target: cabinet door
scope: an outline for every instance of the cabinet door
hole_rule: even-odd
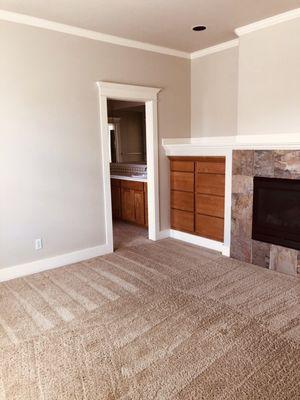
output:
[[[134,191],[134,200],[135,218],[135,222],[140,225],[145,225],[145,211],[144,196],[144,192],[142,191]]]
[[[224,196],[225,188],[225,175],[217,174],[209,174],[204,173],[200,174],[197,174],[196,181],[196,192],[199,193],[204,194],[215,195]]]
[[[171,225],[172,229],[173,229],[185,232],[193,233],[194,231],[194,212],[190,212],[173,209],[171,211]]]
[[[185,211],[189,211],[194,212],[194,193],[185,192],[179,191],[171,191],[171,208],[174,209]]]
[[[126,221],[133,222],[135,222],[135,190],[131,189],[122,188],[121,196],[122,210],[122,219]]]
[[[222,218],[213,217],[204,215],[197,214],[196,217],[196,233],[201,236],[204,237],[214,240],[222,242],[224,238],[224,219]]]
[[[172,171],[171,174],[171,189],[174,190],[189,192],[193,192],[194,190],[194,173],[186,172],[176,172]]]
[[[144,196],[145,212],[145,224],[147,228],[148,226],[148,198],[147,183],[144,183]]]
[[[112,203],[112,214],[115,219],[121,218],[121,189],[118,187],[111,187]]]

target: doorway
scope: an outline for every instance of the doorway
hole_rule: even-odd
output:
[[[148,209],[147,186],[147,172],[146,127],[145,102],[138,102],[109,99],[107,100],[110,152],[110,171],[112,206],[113,228],[114,250],[143,243],[147,243],[148,235]]]
[[[146,153],[147,175],[147,190],[145,195],[147,199],[148,209],[148,238],[151,240],[158,240],[159,236],[159,207],[158,154],[157,108],[157,95],[161,89],[138,86],[126,85],[107,82],[98,82],[100,111],[100,127],[102,158],[103,184],[104,203],[105,213],[105,224],[106,244],[111,252],[114,248],[113,233],[112,194],[112,189],[110,173],[110,166],[111,156],[117,161],[117,157],[122,157],[122,152],[118,148],[118,125],[119,121],[116,119],[109,122],[108,113],[108,101],[112,99],[115,101],[136,102],[143,103],[145,108]],[[111,149],[112,144],[114,148],[112,153]],[[137,198],[142,196],[137,193]],[[110,118],[118,118],[116,115]]]

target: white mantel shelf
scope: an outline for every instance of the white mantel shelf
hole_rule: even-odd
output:
[[[190,138],[185,138],[163,139],[162,143],[167,156],[181,156],[206,155],[221,155],[233,150],[300,150],[300,133],[298,134],[278,134],[256,135],[219,136],[212,137]]]

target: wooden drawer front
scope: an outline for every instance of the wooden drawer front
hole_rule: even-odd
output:
[[[194,175],[193,173],[185,172],[171,172],[171,189],[174,190],[184,191],[189,192],[193,192],[194,190]]]
[[[121,186],[121,181],[118,179],[111,179],[111,187],[118,188]]]
[[[194,162],[192,161],[188,161],[172,160],[171,163],[171,171],[188,172],[194,172]]]
[[[192,212],[183,211],[179,210],[172,209],[171,212],[171,227],[176,230],[188,232],[193,232],[194,230],[194,213]]]
[[[224,232],[224,221],[223,219],[214,217],[196,214],[196,228],[195,230],[198,235],[214,240],[218,241],[223,242]]]
[[[204,214],[209,216],[213,216],[221,218],[224,218],[224,197],[214,196],[201,194],[197,194],[196,197],[196,212],[200,214]]]
[[[209,160],[204,159],[200,161],[196,162],[196,172],[199,173],[206,173],[221,174],[225,174],[225,159],[219,159],[219,158],[214,161],[213,159]]]
[[[197,193],[208,194],[224,196],[225,188],[225,175],[211,174],[197,174],[196,177],[196,191]]]
[[[194,195],[193,193],[177,191],[171,191],[171,208],[172,208],[185,211],[189,211],[194,212]]]
[[[122,180],[121,183],[121,187],[124,188],[128,189],[139,190],[143,191],[144,190],[144,186],[143,182],[132,181]]]

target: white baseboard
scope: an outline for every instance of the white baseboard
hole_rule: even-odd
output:
[[[7,281],[16,278],[21,277],[67,265],[103,255],[110,253],[113,251],[110,245],[105,244],[61,255],[49,258],[39,260],[27,263],[4,268],[0,270],[0,282]]]
[[[204,247],[213,250],[220,252],[225,256],[229,256],[229,249],[221,242],[216,241],[195,235],[171,229],[170,232],[170,237],[175,239],[184,241],[188,243]]]
[[[230,257],[230,247],[225,245],[225,243],[223,246],[222,255],[227,256],[225,257]]]

